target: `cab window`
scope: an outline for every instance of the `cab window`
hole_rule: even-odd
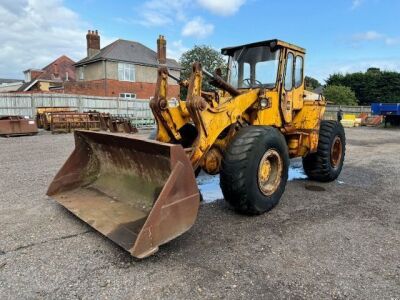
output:
[[[287,56],[286,67],[285,76],[285,80],[284,87],[286,91],[289,91],[293,89],[293,73],[294,59],[294,55],[291,53],[290,52]]]
[[[303,82],[303,57],[299,56],[296,56],[295,67],[295,87],[297,88],[301,86]]]

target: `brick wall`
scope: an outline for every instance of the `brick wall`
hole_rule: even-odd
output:
[[[152,96],[154,96],[156,84],[154,83],[132,82],[121,81],[108,79],[106,80],[102,79],[100,80],[85,81],[73,82],[66,82],[64,85],[64,93],[69,94],[75,94],[86,95],[99,96],[118,97],[120,93],[134,93],[138,99],[148,99]],[[180,89],[179,85],[168,85],[168,97],[179,97]]]

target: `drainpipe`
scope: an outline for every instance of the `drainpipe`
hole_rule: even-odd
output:
[[[108,93],[107,88],[107,61],[105,60],[103,60],[104,68],[104,84],[105,92],[105,96],[107,96],[107,91]]]

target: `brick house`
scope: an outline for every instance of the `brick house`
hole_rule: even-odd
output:
[[[52,91],[57,92],[63,89],[64,83],[69,82],[75,82],[75,61],[64,55],[52,62],[48,65],[41,69],[29,69],[24,71],[25,79],[23,84],[19,87],[18,92],[47,92]]]
[[[154,95],[157,78],[157,69],[160,64],[167,66],[171,74],[179,78],[181,67],[175,60],[166,58],[166,41],[162,35],[157,39],[157,52],[137,42],[119,39],[100,50],[100,36],[97,31],[89,31],[86,36],[87,42],[87,57],[79,61],[75,64],[76,72],[76,82],[64,85],[65,89],[64,92],[69,93],[100,96],[106,96],[127,98],[148,99]],[[168,90],[169,96],[174,97],[178,97],[180,88],[176,82],[170,79]]]

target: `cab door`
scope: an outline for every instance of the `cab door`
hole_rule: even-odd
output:
[[[295,55],[292,51],[287,51],[285,68],[284,77],[281,94],[281,109],[285,124],[292,122],[293,116],[293,103],[294,81],[294,69]]]
[[[294,78],[293,101],[293,110],[298,110],[302,109],[303,105],[304,95],[304,59],[303,54],[298,53],[295,55],[294,66]]]

